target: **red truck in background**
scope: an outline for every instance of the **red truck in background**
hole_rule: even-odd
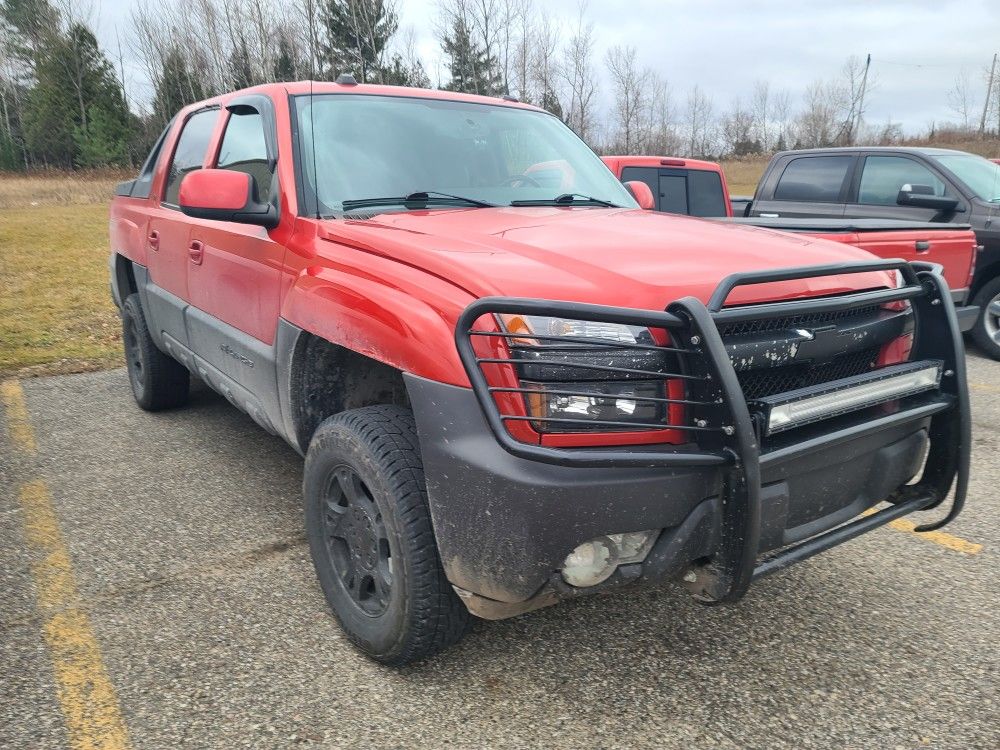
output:
[[[968,225],[885,219],[787,218],[764,215],[744,219],[743,212],[751,198],[731,198],[724,172],[717,162],[683,158],[651,156],[606,156],[601,159],[622,182],[641,181],[651,189],[654,210],[713,219],[724,218],[729,222],[794,233],[852,245],[879,257],[928,262],[940,265],[958,309],[962,330],[969,330],[975,323],[979,309],[965,306],[975,270],[977,251],[976,235]]]
[[[475,616],[495,620],[591,593],[676,581],[702,602],[737,602],[756,580],[908,514],[949,504],[917,530],[937,529],[956,517],[964,504],[969,474],[970,417],[962,342],[946,281],[931,264],[881,260],[848,245],[639,210],[640,184],[623,185],[558,117],[514,101],[440,91],[364,85],[344,76],[336,82],[299,82],[256,87],[187,106],[169,124],[136,178],[118,185],[110,210],[111,292],[121,311],[128,378],[137,405],[149,411],[182,407],[196,377],[304,456],[304,524],[321,590],[350,640],[372,658],[399,666],[459,641]],[[241,523],[212,513],[206,501],[206,523]]]

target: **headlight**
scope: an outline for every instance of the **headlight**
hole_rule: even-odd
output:
[[[619,324],[537,316],[500,316],[500,321],[506,332],[519,335],[510,339],[511,356],[523,386],[533,391],[524,395],[528,415],[540,419],[530,424],[540,433],[565,433],[599,430],[603,432],[634,431],[666,428],[668,416],[666,380],[670,371],[676,372],[676,366],[670,367],[669,353],[657,348],[649,329]]]
[[[542,346],[553,344],[560,345],[559,341],[549,341],[547,337],[556,337],[560,339],[595,339],[620,343],[639,343],[641,339],[652,343],[648,330],[644,328],[605,322],[527,315],[505,315],[500,317],[506,332],[526,334],[524,338],[513,339],[512,344],[517,345]],[[534,334],[545,338],[536,339]]]

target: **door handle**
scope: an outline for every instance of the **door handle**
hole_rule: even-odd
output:
[[[777,213],[760,213],[759,216],[761,218],[779,218],[780,215]]]
[[[148,238],[148,243],[150,248],[155,251],[158,250],[160,237],[159,232],[154,230],[149,233]]]
[[[931,247],[931,242],[926,240],[920,240],[915,242],[915,248],[916,252],[921,253],[925,253],[930,251]]]
[[[188,250],[189,258],[194,264],[199,265],[202,263],[204,252],[204,247],[202,241],[195,240],[190,243]]]

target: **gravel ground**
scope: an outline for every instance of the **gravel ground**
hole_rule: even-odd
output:
[[[30,380],[22,383],[39,450],[36,459],[19,458],[9,441],[0,450],[0,748],[63,748],[69,740],[33,591],[33,557],[25,542],[17,487],[35,477],[46,480],[83,602],[133,748],[437,747],[750,748],[1000,748],[999,486],[1000,364],[969,355],[975,422],[973,482],[967,511],[947,532],[983,546],[979,555],[964,554],[906,532],[886,527],[761,582],[739,605],[705,609],[674,587],[583,599],[504,622],[480,623],[462,644],[425,663],[398,672],[375,665],[351,650],[325,606],[304,545],[299,497],[301,458],[218,398],[201,390],[185,410],[151,416],[133,407],[124,370]]]

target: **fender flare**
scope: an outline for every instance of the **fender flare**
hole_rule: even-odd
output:
[[[426,294],[417,297],[412,291],[355,271],[324,267],[312,267],[304,270],[286,293],[282,305],[282,319],[308,333],[406,373],[443,383],[469,387],[469,381],[454,343],[454,324],[459,313],[472,299],[471,295],[461,302],[456,300],[457,288],[443,280],[424,276]]]

